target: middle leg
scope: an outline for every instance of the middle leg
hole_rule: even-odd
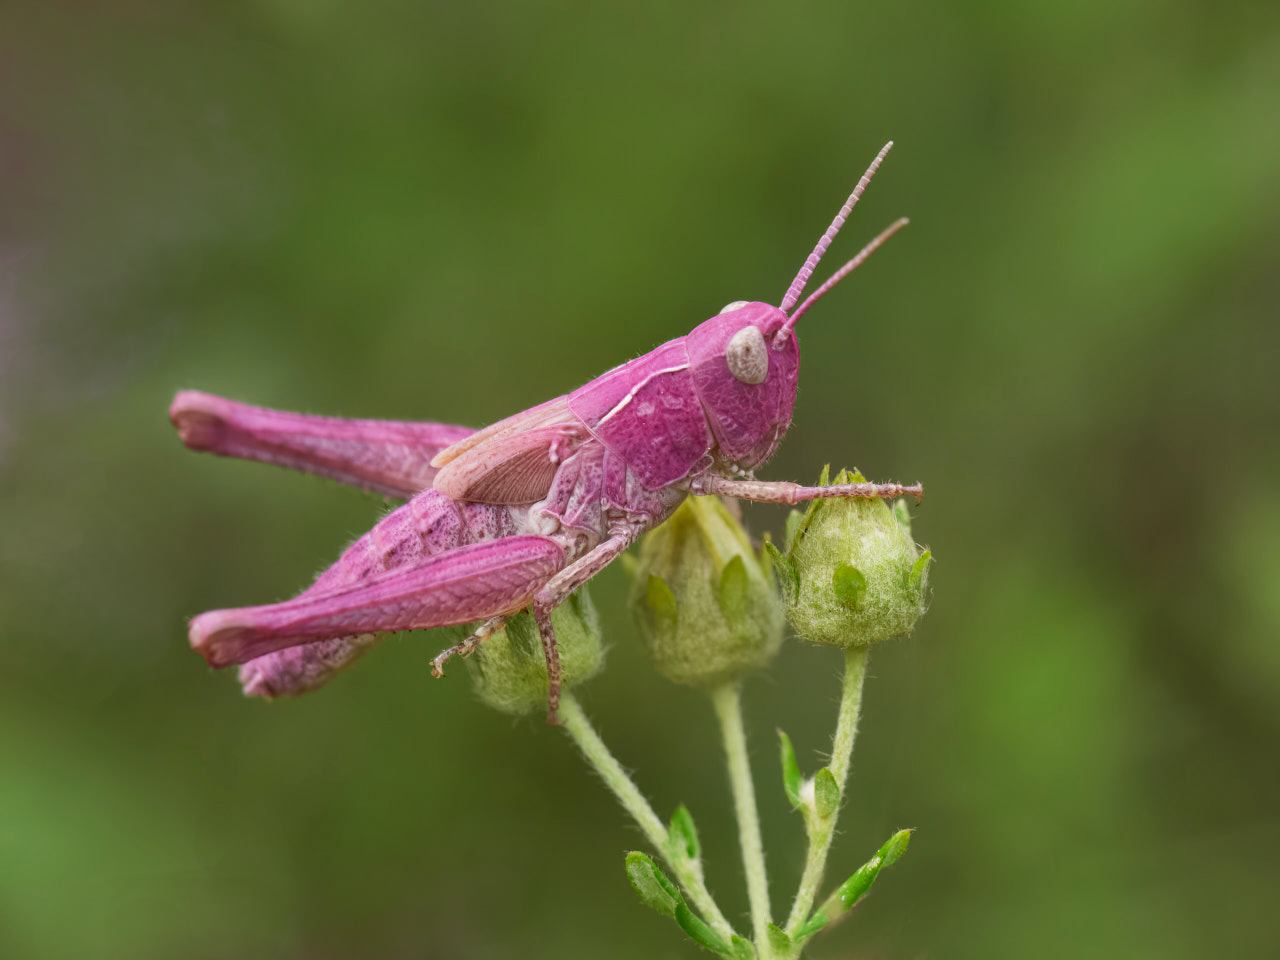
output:
[[[548,724],[559,725],[558,710],[562,672],[551,616],[551,612],[569,597],[572,592],[587,582],[621,554],[634,541],[634,534],[615,534],[550,579],[536,594],[531,607],[543,646],[548,672]]]

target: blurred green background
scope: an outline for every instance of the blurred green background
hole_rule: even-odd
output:
[[[383,511],[381,500],[311,477],[185,452],[165,418],[172,392],[189,386],[287,410],[484,424],[562,392],[692,326],[735,298],[776,300],[868,161],[887,138],[899,144],[836,246],[836,263],[899,214],[914,224],[802,323],[803,375],[795,426],[766,476],[811,481],[825,461],[928,485],[914,533],[936,551],[933,606],[913,639],[876,653],[834,873],[847,874],[897,826],[919,828],[910,853],[851,920],[814,944],[814,957],[1273,957],[1280,954],[1280,444],[1280,6],[1265,2],[632,4],[246,0],[194,3],[9,1],[0,5],[0,956],[19,958],[686,958],[698,952],[626,888],[621,854],[643,842],[559,731],[485,710],[461,672],[433,683],[426,668],[436,637],[398,637],[318,695],[272,705],[248,701],[186,648],[185,619],[200,610],[287,598]],[[612,646],[606,671],[582,695],[607,739],[663,812],[687,801],[704,832],[711,885],[733,917],[745,915],[728,790],[708,703],[657,679],[624,608],[625,577],[612,568],[593,587]],[[786,908],[802,863],[802,828],[777,785],[773,728],[785,726],[812,770],[833,724],[839,654],[792,644],[746,691],[776,912]],[[756,530],[781,528],[782,513],[759,507],[747,515]]]

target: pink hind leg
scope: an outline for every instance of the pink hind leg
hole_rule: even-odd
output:
[[[471,544],[326,592],[307,592],[292,600],[272,605],[206,612],[193,619],[190,625],[191,644],[214,668],[243,663],[284,648],[337,637],[461,624],[514,612],[528,605],[539,588],[564,566],[564,550],[549,538],[525,535]]]
[[[442,424],[324,417],[278,411],[240,403],[198,391],[182,391],[174,397],[169,416],[184,443],[193,450],[266,462],[330,478],[390,496],[406,499],[430,487],[436,471],[429,463],[440,451],[475,432],[468,428]]]

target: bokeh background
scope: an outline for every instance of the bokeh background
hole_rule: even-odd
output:
[[[426,672],[436,637],[398,637],[321,693],[291,703],[251,703],[186,649],[185,619],[198,611],[289,597],[385,509],[381,500],[321,480],[184,451],[165,418],[172,392],[190,386],[288,410],[483,424],[562,392],[692,326],[733,298],[777,299],[862,169],[887,138],[899,143],[832,254],[836,263],[899,214],[914,223],[802,323],[803,375],[796,424],[767,476],[806,481],[826,462],[928,485],[914,532],[936,551],[932,608],[913,639],[876,653],[834,873],[847,874],[897,826],[919,828],[910,853],[851,920],[813,945],[813,957],[1273,957],[1280,954],[1280,363],[1280,7],[1267,2],[937,3],[472,3],[245,0],[193,3],[8,0],[0,6],[0,956],[19,958],[690,958],[698,951],[628,891],[621,856],[643,842],[557,730],[491,713],[475,700],[463,670],[437,683]],[[610,568],[593,588],[612,646],[606,671],[582,693],[607,739],[663,812],[687,801],[703,831],[711,884],[734,917],[746,914],[726,780],[708,703],[657,679],[624,608],[625,575]],[[802,863],[802,831],[777,782],[773,728],[785,726],[813,770],[833,724],[839,655],[794,644],[746,689],[776,911],[785,911]],[[780,529],[780,511],[750,509],[754,529]]]

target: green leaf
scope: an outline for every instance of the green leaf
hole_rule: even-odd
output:
[[[828,924],[830,920],[824,908],[820,908],[814,912],[796,934],[796,942],[802,942],[815,934]]]
[[[883,862],[882,867],[887,867],[892,865],[904,855],[908,848],[912,831],[908,828],[895,833],[878,852]]]
[[[757,954],[755,949],[752,943],[735,934],[731,936],[731,946],[733,953],[734,960],[756,960]]]
[[[662,578],[651,574],[648,581],[646,595],[649,604],[659,622],[660,629],[674,630],[678,617],[678,607],[676,599],[670,588]]]
[[[743,556],[736,553],[722,571],[719,587],[718,598],[722,613],[731,625],[742,623],[748,615],[748,599],[751,585]]]
[[[908,590],[918,596],[922,596],[928,569],[932,559],[930,550],[926,549],[914,563],[908,577]]]
[[[814,777],[814,803],[815,811],[820,819],[827,819],[838,809],[840,801],[840,789],[833,774],[829,768],[823,767]]]
[[[641,852],[634,851],[627,854],[625,861],[627,875],[642,903],[667,917],[674,918],[677,905],[684,901],[678,889],[665,875],[649,856]]]
[[[784,593],[789,602],[794,600],[798,592],[799,586],[799,576],[793,564],[772,542],[765,540],[764,549],[778,574]]]
[[[676,921],[688,936],[705,949],[729,958],[734,958],[733,945],[693,913],[685,903],[681,902],[676,906],[675,917]]]
[[[767,929],[767,935],[771,950],[774,954],[781,955],[785,955],[790,952],[793,943],[790,937],[780,928],[775,923],[769,922]]]
[[[835,568],[832,577],[833,591],[838,600],[851,610],[855,610],[860,607],[865,597],[867,589],[867,581],[862,572],[852,565],[847,563],[842,563]]]
[[[796,537],[799,532],[804,514],[799,510],[793,509],[787,514],[785,529],[784,549],[788,554],[793,550],[796,542]]]
[[[784,790],[793,808],[798,809],[802,808],[802,801],[799,794],[802,778],[792,743],[788,735],[779,728],[780,756]]]
[[[848,911],[865,895],[876,880],[882,870],[900,859],[908,847],[911,830],[902,830],[897,832],[880,848],[878,852],[836,890],[823,904],[819,912],[834,920]]]
[[[669,829],[669,840],[674,854],[684,856],[692,860],[698,860],[700,856],[700,848],[696,828],[690,812],[685,805],[681,803],[673,814]]]

